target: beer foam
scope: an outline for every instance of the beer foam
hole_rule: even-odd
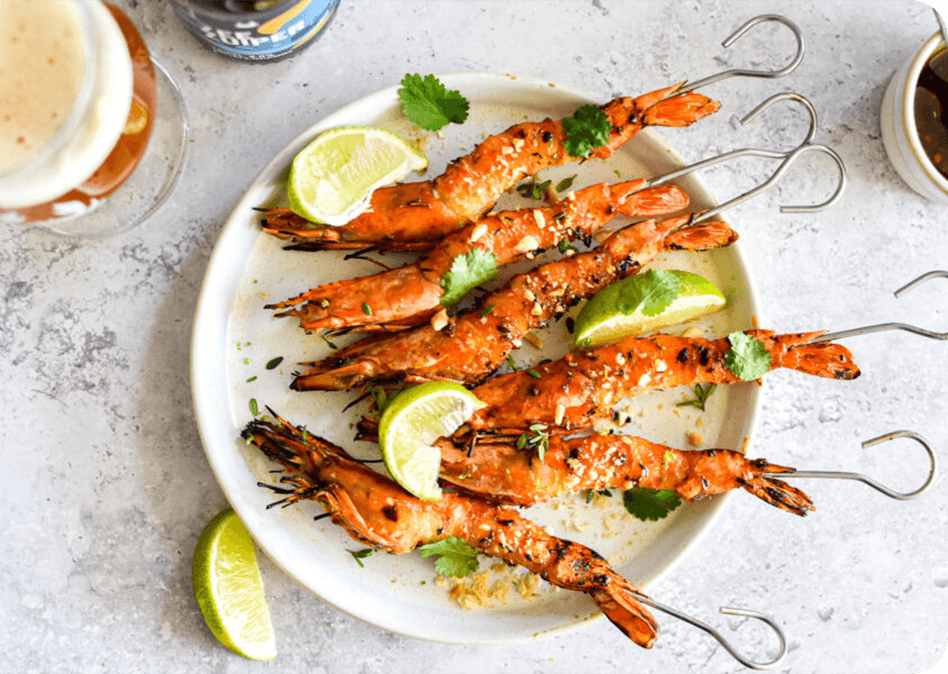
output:
[[[80,186],[103,164],[123,132],[132,102],[133,73],[130,54],[121,30],[108,8],[99,0],[0,0],[0,187],[0,208],[17,208],[46,203]]]
[[[31,162],[48,145],[69,115],[81,89],[86,67],[86,60],[81,24],[75,8],[70,2],[31,2],[27,0],[6,0],[0,3],[0,174]]]

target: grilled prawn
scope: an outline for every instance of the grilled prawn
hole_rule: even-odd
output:
[[[424,325],[396,334],[371,336],[355,343],[318,362],[302,364],[310,368],[297,375],[290,387],[298,390],[337,390],[357,388],[373,382],[448,380],[475,386],[502,365],[511,350],[519,346],[526,332],[545,325],[582,299],[590,297],[608,284],[637,272],[664,250],[700,251],[730,245],[738,236],[725,223],[718,221],[689,226],[690,218],[683,215],[658,221],[650,220],[638,222],[615,232],[594,250],[544,264],[531,271],[515,276],[502,288],[486,296],[473,308],[461,312],[441,326]]]
[[[536,366],[531,369],[497,376],[471,390],[487,406],[476,411],[473,416],[452,438],[460,444],[496,442],[510,442],[529,430],[531,425],[544,424],[550,435],[564,434],[591,427],[596,419],[608,416],[617,401],[648,391],[697,384],[729,384],[741,381],[726,365],[726,355],[731,346],[728,338],[713,340],[658,334],[647,337],[629,337],[609,345],[570,353],[560,360]],[[759,341],[770,355],[771,369],[784,368],[822,377],[849,380],[859,376],[859,370],[847,348],[830,342],[813,343],[824,331],[779,335],[767,330],[749,330],[744,333]],[[377,420],[365,416],[359,423],[360,438],[372,438],[376,434]]]
[[[657,625],[651,614],[636,600],[637,588],[610,568],[603,558],[591,549],[574,542],[554,537],[510,507],[499,506],[459,494],[447,493],[437,502],[425,501],[410,495],[389,478],[351,459],[343,449],[297,428],[276,416],[276,421],[253,420],[244,428],[242,436],[255,444],[270,458],[282,465],[284,473],[281,482],[290,488],[285,503],[303,500],[319,501],[327,510],[333,523],[343,527],[355,540],[394,554],[408,552],[420,545],[453,536],[464,540],[479,551],[513,565],[521,565],[554,585],[588,594],[611,621],[631,639],[644,647],[650,647],[656,638]]]
[[[633,436],[594,435],[567,439],[555,436],[544,439],[542,456],[534,447],[540,444],[531,440],[528,432],[526,448],[518,449],[509,444],[477,444],[470,452],[459,450],[449,441],[439,443],[442,453],[441,479],[465,491],[497,503],[526,506],[565,494],[586,490],[623,489],[642,487],[658,490],[672,490],[685,500],[691,502],[740,487],[762,500],[783,510],[801,515],[814,508],[807,494],[770,475],[793,470],[772,464],[763,459],[749,459],[737,451],[715,449],[687,451],[676,450]]]
[[[378,189],[373,193],[369,209],[346,225],[335,227],[309,222],[287,209],[274,209],[267,212],[262,223],[263,229],[274,236],[298,242],[295,247],[309,249],[356,249],[371,247],[387,250],[428,250],[449,234],[482,216],[502,194],[520,180],[548,168],[576,161],[564,148],[565,132],[561,121],[548,120],[519,124],[486,139],[470,154],[452,161],[443,174],[430,181],[400,184]],[[607,158],[643,128],[649,126],[685,127],[718,110],[719,103],[695,92],[677,93],[684,82],[634,98],[622,96],[599,107],[609,118],[611,129],[609,143],[593,151],[592,158]]]
[[[497,267],[516,262],[568,241],[588,238],[619,214],[638,217],[668,214],[688,206],[688,195],[676,186],[645,187],[648,182],[643,179],[611,185],[602,183],[577,191],[553,206],[506,211],[482,218],[451,234],[415,263],[373,275],[329,283],[310,290],[294,298],[266,306],[278,310],[276,316],[295,316],[306,331],[328,328],[338,333],[352,331],[399,330],[424,323],[440,310],[445,296],[444,280],[455,262],[479,251],[493,256]]]

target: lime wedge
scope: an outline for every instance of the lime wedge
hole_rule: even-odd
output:
[[[232,509],[227,509],[216,516],[204,529],[197,543],[192,564],[192,582],[195,598],[209,628],[221,643],[238,654],[254,660],[273,660],[277,655],[274,636],[255,553],[253,541],[245,527]]]
[[[303,149],[293,160],[288,176],[286,186],[290,208],[299,215],[309,220],[336,226],[346,223],[367,209],[374,189],[401,180],[411,171],[423,171],[428,165],[428,160],[400,137],[386,130],[368,127],[341,127],[324,132]]]
[[[726,306],[726,299],[719,289],[702,276],[679,270],[652,270],[612,284],[598,293],[583,306],[575,321],[574,336],[576,344],[593,346],[608,343],[630,335],[646,334],[714,312]]]
[[[379,427],[379,443],[383,459],[390,474],[407,491],[422,499],[433,501],[441,499],[441,491],[437,480],[441,459],[440,449],[430,446],[437,438],[450,435],[471,417],[476,410],[486,406],[469,391],[458,384],[439,382],[428,382],[405,390],[393,398],[382,414]]]

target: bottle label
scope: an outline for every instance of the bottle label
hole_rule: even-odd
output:
[[[301,0],[291,4],[284,3],[269,12],[260,12],[248,15],[216,13],[202,13],[199,6],[174,3],[177,14],[191,34],[211,50],[222,55],[246,61],[270,61],[286,57],[318,35],[330,20],[340,0]]]

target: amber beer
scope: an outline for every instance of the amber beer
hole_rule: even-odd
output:
[[[86,213],[113,193],[132,173],[143,156],[152,131],[157,96],[155,73],[143,40],[128,17],[117,8],[97,0],[0,0],[0,223],[40,222],[71,218]]]

